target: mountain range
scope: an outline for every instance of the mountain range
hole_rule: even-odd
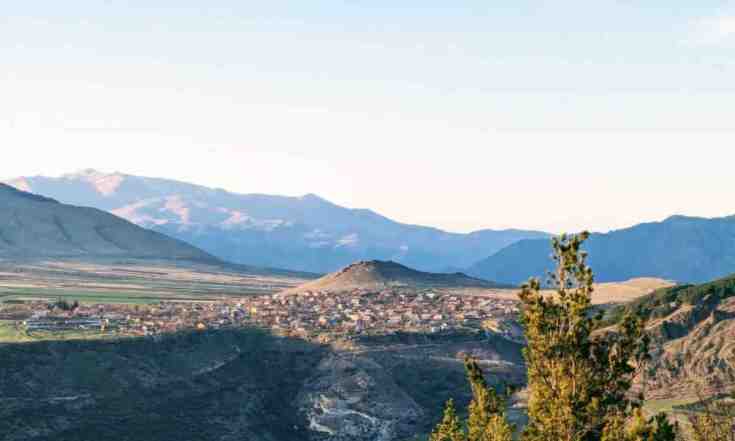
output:
[[[681,216],[673,216],[661,222],[646,223],[607,233],[592,234],[583,247],[590,255],[589,263],[595,269],[596,279],[600,282],[617,281],[640,277],[655,277],[689,283],[702,283],[735,273],[735,216],[711,219]],[[522,240],[475,264],[467,272],[471,275],[503,283],[517,284],[541,275],[554,266],[550,256],[548,240]]]
[[[425,272],[464,272],[470,276],[508,285],[518,285],[533,276],[540,276],[553,266],[549,253],[549,233],[520,230],[483,230],[467,234],[450,233],[435,228],[399,223],[370,210],[345,208],[312,194],[296,197],[236,193],[170,180],[85,170],[56,178],[39,176],[13,179],[7,183],[18,189],[48,196],[65,203],[105,210],[140,226],[179,239],[223,260],[259,267],[281,268],[318,273],[331,273],[358,261],[391,261]],[[625,229],[592,234],[585,246],[599,282],[613,282],[645,277],[652,277],[687,283],[701,283],[735,273],[735,216],[711,219],[681,216],[673,216],[663,221],[639,224]]]
[[[45,195],[65,203],[102,209],[142,226],[187,242],[227,261],[263,267],[274,267],[324,273],[335,271],[356,261],[377,259],[394,261],[423,271],[442,272],[467,267],[522,239],[548,238],[548,233],[519,230],[483,230],[467,234],[452,233],[433,228],[399,223],[370,210],[344,208],[312,194],[301,197],[289,197],[258,194],[238,194],[171,180],[86,170],[56,178],[38,176],[9,180],[8,184],[22,190]]]
[[[25,192],[0,183],[0,258],[71,257],[88,257],[140,258],[174,260],[179,259],[206,262],[219,262],[216,258],[186,243],[140,227],[116,216],[98,209],[66,205],[49,198]]]

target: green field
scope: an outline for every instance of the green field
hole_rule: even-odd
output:
[[[176,301],[195,301],[199,302],[214,301],[222,298],[209,295],[196,296],[191,294],[187,295],[180,295],[162,292],[118,291],[112,291],[69,289],[37,288],[5,288],[0,295],[0,302],[4,302],[16,300],[51,300],[62,298],[72,301],[76,300],[81,303],[92,304],[104,303],[109,304],[154,304],[163,300]]]
[[[89,304],[101,303],[112,304],[153,304],[162,301],[199,302],[220,301],[227,298],[238,298],[253,295],[274,293],[303,283],[303,279],[277,274],[253,274],[229,268],[203,265],[163,263],[144,261],[90,263],[60,260],[48,262],[20,262],[0,261],[0,303],[16,300],[52,300],[61,297],[71,301]]]
[[[15,342],[32,341],[25,334],[16,330],[13,322],[7,321],[0,321],[0,342],[4,343],[11,342]]]
[[[16,329],[14,322],[10,321],[0,321],[0,343],[22,343],[42,341],[90,340],[96,340],[114,338],[118,338],[118,335],[96,331],[70,330],[66,331],[46,332],[37,331],[29,334],[24,331]]]

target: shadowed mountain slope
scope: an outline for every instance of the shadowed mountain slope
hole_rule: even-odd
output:
[[[593,234],[583,247],[590,253],[590,264],[595,270],[596,278],[598,282],[618,281],[641,277],[654,277],[683,282],[699,283],[719,278],[735,272],[735,216],[711,219],[679,216],[674,216],[660,222],[642,224],[604,234]],[[524,240],[511,245],[470,268],[467,272],[474,276],[505,283],[520,283],[532,276],[538,276],[554,266],[550,257],[548,240]]]
[[[170,259],[179,259],[195,261],[218,261],[214,257],[190,245],[149,230],[144,229],[109,213],[96,209],[64,205],[52,199],[21,191],[0,183],[0,257],[116,257]]]
[[[440,272],[452,268],[463,268],[521,239],[547,237],[546,233],[516,230],[483,230],[468,234],[451,233],[432,228],[399,223],[369,210],[344,208],[314,195],[290,197],[255,194],[237,194],[176,181],[86,170],[58,178],[36,177],[20,178],[8,182],[15,187],[53,197],[65,203],[90,206],[109,211],[139,225],[181,239],[225,260],[265,267],[274,267],[324,273],[334,271],[356,261],[373,259],[392,260],[426,271]]]
[[[170,334],[155,338],[131,338],[107,340],[50,341],[0,345],[0,439],[11,441],[190,441],[403,441],[430,430],[433,422],[441,418],[442,404],[451,396],[464,407],[471,399],[460,354],[467,353],[487,362],[488,382],[518,384],[523,381],[521,345],[499,337],[407,334],[355,340],[357,351],[343,350],[246,328]]]

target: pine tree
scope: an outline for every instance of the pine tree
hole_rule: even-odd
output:
[[[632,412],[632,417],[627,418],[622,413],[608,419],[601,441],[669,441],[678,439],[677,427],[670,423],[665,415],[659,415],[651,420],[646,419],[641,408],[635,407]]]
[[[732,403],[735,395],[728,393],[724,393],[726,389],[724,385],[719,385],[719,389],[711,399],[705,399],[703,393],[698,393],[699,397],[698,410],[689,414],[688,418],[691,425],[692,441],[735,441],[735,407]]]
[[[581,246],[588,237],[588,232],[573,236],[562,236],[553,240],[553,258],[557,266],[556,272],[549,273],[548,285],[556,292],[552,294],[542,293],[539,279],[533,279],[523,287],[520,297],[522,303],[521,316],[528,344],[524,352],[528,370],[529,404],[529,423],[523,434],[523,441],[618,441],[637,440],[623,428],[633,416],[636,403],[627,398],[635,371],[647,355],[648,341],[644,334],[642,321],[631,315],[626,317],[617,330],[593,336],[593,332],[601,319],[600,315],[593,316],[591,306],[594,278],[593,272],[586,263],[586,253],[581,251]],[[657,421],[645,421],[644,426],[652,433],[659,433],[655,428]],[[657,441],[669,440],[674,438],[651,438]]]
[[[493,415],[490,420],[482,436],[478,441],[513,441],[513,434],[515,431],[515,427],[509,423],[505,417],[500,415]]]
[[[454,402],[451,398],[446,404],[442,421],[435,429],[430,437],[430,441],[466,441],[466,436],[462,428],[462,424],[456,412]]]
[[[488,386],[481,369],[476,360],[470,358],[466,358],[465,365],[472,392],[473,398],[468,408],[468,420],[467,424],[469,441],[480,441],[484,439],[483,437],[495,416],[504,415],[504,410],[505,404],[503,399],[499,397],[496,391]]]
[[[468,418],[465,424],[457,415],[453,400],[449,401],[446,406],[442,422],[437,426],[431,436],[429,441],[512,441],[515,427],[508,423],[505,414],[507,398],[498,394],[494,388],[488,386],[481,369],[477,361],[468,357],[465,361],[465,366],[473,397],[468,407]],[[467,431],[462,428],[466,427]]]
[[[642,413],[640,400],[630,398],[630,390],[637,368],[643,367],[648,353],[648,339],[644,332],[644,322],[635,315],[627,315],[616,328],[605,332],[598,329],[602,319],[601,314],[593,315],[591,298],[594,288],[594,276],[586,261],[586,254],[580,250],[589,233],[555,238],[552,243],[557,270],[549,275],[548,284],[555,292],[551,294],[542,292],[540,280],[534,279],[524,286],[519,296],[522,304],[521,316],[529,346],[524,350],[528,373],[529,405],[528,411],[529,423],[522,435],[522,441],[676,441],[678,431],[663,414],[647,420]],[[443,420],[433,433],[429,441],[512,441],[515,428],[508,423],[505,413],[507,400],[488,387],[477,361],[468,358],[465,364],[474,399],[469,405],[466,435],[452,400],[447,405]]]

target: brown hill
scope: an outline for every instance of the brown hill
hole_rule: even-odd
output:
[[[442,273],[430,273],[415,270],[394,262],[373,260],[357,262],[337,272],[333,273],[289,291],[291,293],[295,292],[316,291],[341,292],[357,289],[376,290],[392,287],[449,288],[501,288],[497,284],[480,279],[470,277],[461,273],[446,274]]]
[[[111,214],[97,209],[62,204],[52,199],[21,191],[0,183],[0,258],[39,257],[123,257],[136,258],[179,259],[195,261],[218,261],[214,257],[192,246],[158,233],[144,229]]]
[[[627,311],[639,311],[649,318],[648,331],[652,338],[650,366],[638,380],[638,387],[645,391],[648,398],[694,398],[698,395],[707,396],[720,388],[728,390],[735,389],[735,275],[702,285],[682,285],[658,290],[627,305],[618,307],[614,312],[619,318]]]
[[[636,300],[657,290],[675,286],[675,283],[671,281],[657,278],[636,278],[625,281],[601,283],[595,285],[595,290],[592,297],[593,304],[599,305],[603,304],[612,305],[621,304]]]

